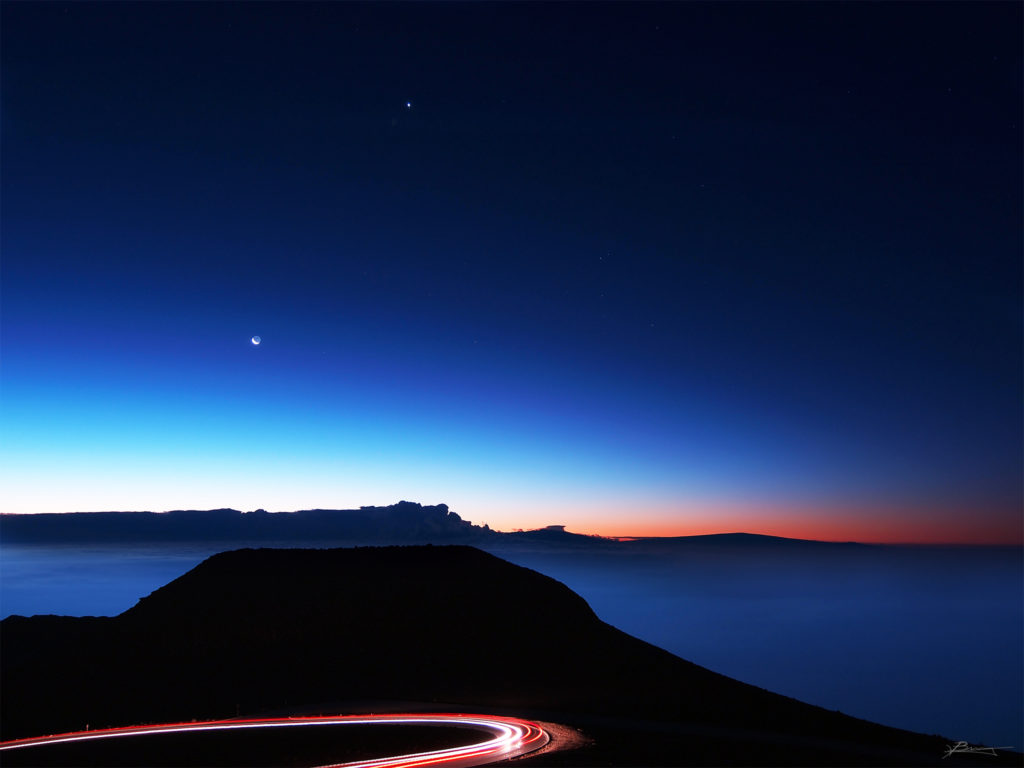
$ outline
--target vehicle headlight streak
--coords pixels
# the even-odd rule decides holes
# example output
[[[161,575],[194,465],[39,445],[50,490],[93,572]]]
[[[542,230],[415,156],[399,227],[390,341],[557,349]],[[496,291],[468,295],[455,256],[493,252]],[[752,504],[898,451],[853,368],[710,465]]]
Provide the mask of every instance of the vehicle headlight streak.
[[[493,734],[491,739],[475,744],[446,749],[378,758],[346,763],[332,763],[319,768],[411,768],[425,766],[442,766],[454,768],[482,765],[524,754],[544,746],[549,740],[548,734],[536,724],[508,717],[455,714],[410,714],[406,715],[350,715],[219,721],[167,724],[87,731],[0,742],[0,751],[66,743],[132,736],[183,733],[195,731],[330,725],[392,725],[415,724],[478,729]]]

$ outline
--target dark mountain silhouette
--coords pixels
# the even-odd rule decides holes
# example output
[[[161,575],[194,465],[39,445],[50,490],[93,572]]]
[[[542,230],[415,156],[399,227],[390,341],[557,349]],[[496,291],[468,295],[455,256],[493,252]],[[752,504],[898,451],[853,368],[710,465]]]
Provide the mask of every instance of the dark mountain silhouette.
[[[869,545],[852,542],[827,542],[739,532],[737,533],[726,533],[671,537],[637,537],[624,542],[637,547],[654,545],[673,544],[732,547],[795,546],[804,547],[825,545],[847,547],[865,547]]]
[[[473,548],[426,546],[313,550],[246,549],[217,554],[115,618],[11,617],[0,622],[1,732],[3,739],[91,727],[304,710],[345,711],[362,701],[435,702],[441,710],[486,708],[578,725],[596,737],[590,749],[544,756],[545,764],[940,764],[946,740],[876,725],[798,702],[718,675],[625,634],[600,621],[580,597],[556,581]],[[987,765],[999,765],[1012,758],[985,756]]]
[[[247,512],[231,509],[203,510],[178,510],[166,512],[106,512],[38,514],[30,515],[0,514],[0,540],[9,545],[86,543],[93,544],[200,542],[274,543],[323,541],[328,542],[394,543],[440,541],[453,543],[483,541],[493,534],[486,526],[475,526],[461,518],[444,504],[425,506],[414,502],[403,501],[385,507],[367,506],[351,510],[316,509],[277,513],[258,510]]]
[[[677,537],[653,537],[624,540],[572,533],[559,524],[529,531],[499,532],[463,519],[445,504],[431,505],[402,501],[388,506],[366,506],[350,510],[317,509],[272,513],[262,510],[247,512],[231,509],[154,512],[104,512],[36,514],[0,514],[0,541],[5,545],[88,544],[92,545],[205,543],[239,547],[258,545],[301,545],[467,544],[490,550],[539,549],[591,550],[633,552],[669,551],[699,547],[707,549],[823,548],[864,547],[869,545],[841,544],[740,533]]]

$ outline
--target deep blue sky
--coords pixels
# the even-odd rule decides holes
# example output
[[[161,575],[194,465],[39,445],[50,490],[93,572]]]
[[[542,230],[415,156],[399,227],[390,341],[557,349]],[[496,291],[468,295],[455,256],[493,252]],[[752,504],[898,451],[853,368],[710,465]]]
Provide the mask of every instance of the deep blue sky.
[[[1020,541],[1022,477],[1021,4],[924,4],[80,4],[7,2],[2,6],[2,481],[7,512],[108,509],[349,507],[408,499],[447,503],[464,517],[502,529],[564,522],[574,530],[624,534],[733,530],[867,540]]]

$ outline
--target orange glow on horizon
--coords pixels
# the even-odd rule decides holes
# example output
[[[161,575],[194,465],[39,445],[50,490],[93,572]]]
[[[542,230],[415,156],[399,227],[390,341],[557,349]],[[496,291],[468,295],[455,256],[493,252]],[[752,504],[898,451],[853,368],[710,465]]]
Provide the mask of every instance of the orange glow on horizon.
[[[883,505],[863,507],[827,505],[739,504],[708,503],[640,509],[557,508],[545,510],[541,519],[535,511],[528,526],[522,520],[512,525],[490,525],[500,530],[541,528],[551,524],[564,525],[569,532],[615,538],[692,536],[740,532],[799,539],[880,544],[993,545],[1024,546],[1024,517],[1003,509],[967,510],[960,507],[940,506]],[[517,519],[513,512],[501,518]]]

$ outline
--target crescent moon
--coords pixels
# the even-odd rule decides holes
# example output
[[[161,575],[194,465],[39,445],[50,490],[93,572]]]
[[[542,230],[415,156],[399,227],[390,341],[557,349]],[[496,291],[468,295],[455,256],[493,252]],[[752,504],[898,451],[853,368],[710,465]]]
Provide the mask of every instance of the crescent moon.
[[[251,341],[253,345],[259,345],[262,341],[260,336],[257,335],[252,337]]]

